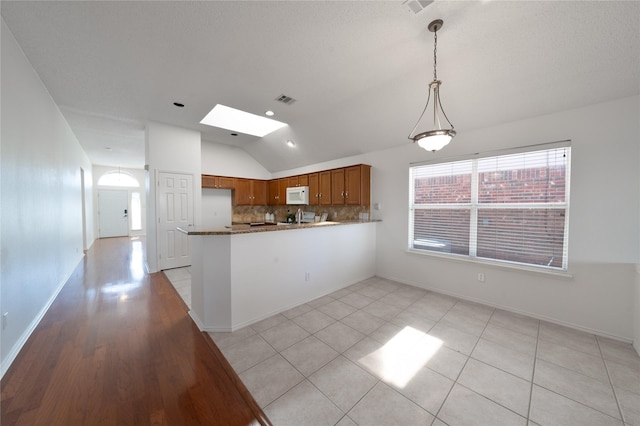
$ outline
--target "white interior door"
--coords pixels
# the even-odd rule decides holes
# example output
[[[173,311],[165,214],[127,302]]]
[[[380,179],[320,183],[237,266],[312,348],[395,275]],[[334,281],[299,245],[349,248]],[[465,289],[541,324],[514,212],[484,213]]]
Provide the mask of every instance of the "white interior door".
[[[193,223],[193,176],[189,174],[158,172],[158,179],[158,263],[161,270],[191,265],[188,236],[177,231],[177,227],[185,228]]]
[[[128,236],[128,190],[100,190],[98,194],[99,238]]]

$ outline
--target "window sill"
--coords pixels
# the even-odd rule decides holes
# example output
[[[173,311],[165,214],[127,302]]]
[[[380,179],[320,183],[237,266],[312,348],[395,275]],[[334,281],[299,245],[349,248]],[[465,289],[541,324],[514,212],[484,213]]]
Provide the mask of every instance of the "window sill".
[[[443,254],[421,250],[407,249],[406,253],[414,255],[432,257],[454,262],[471,263],[508,271],[515,271],[526,272],[551,276],[559,278],[572,279],[573,275],[569,271],[559,270],[541,267],[529,266],[513,263],[494,261],[483,259],[476,259],[465,256],[452,254]]]

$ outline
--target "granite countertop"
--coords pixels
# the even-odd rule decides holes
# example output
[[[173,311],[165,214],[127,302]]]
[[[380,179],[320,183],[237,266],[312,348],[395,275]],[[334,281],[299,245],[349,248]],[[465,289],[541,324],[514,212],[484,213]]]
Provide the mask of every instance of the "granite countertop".
[[[283,231],[295,229],[300,229],[357,224],[382,222],[380,220],[355,220],[351,221],[343,221],[337,222],[331,221],[296,224],[285,224],[279,225],[275,223],[243,224],[234,224],[228,227],[213,229],[204,229],[199,227],[177,228],[178,231],[188,235],[232,235],[254,233],[262,232]]]

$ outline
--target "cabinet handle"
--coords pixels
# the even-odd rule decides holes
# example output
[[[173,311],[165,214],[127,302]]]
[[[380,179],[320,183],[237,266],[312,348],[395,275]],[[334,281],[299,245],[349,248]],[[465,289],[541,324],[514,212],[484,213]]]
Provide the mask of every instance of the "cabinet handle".
[[[323,196],[322,192],[321,194],[320,192],[319,197],[322,198]]]
[[[342,191],[341,195],[344,199],[345,195],[345,193],[346,192]]]
[[[348,198],[348,191],[346,191],[345,194],[345,198]]]

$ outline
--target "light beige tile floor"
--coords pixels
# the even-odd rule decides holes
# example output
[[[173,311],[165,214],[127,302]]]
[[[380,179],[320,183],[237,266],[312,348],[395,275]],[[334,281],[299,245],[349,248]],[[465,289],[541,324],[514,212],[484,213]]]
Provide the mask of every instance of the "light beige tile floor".
[[[632,345],[444,295],[374,277],[231,333],[210,334],[274,425],[527,425],[601,425],[640,426],[640,359]],[[164,271],[185,301],[190,304],[190,278],[189,269]]]

